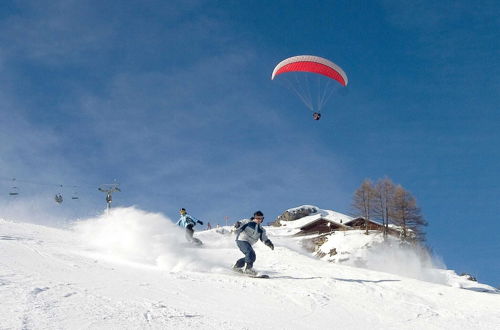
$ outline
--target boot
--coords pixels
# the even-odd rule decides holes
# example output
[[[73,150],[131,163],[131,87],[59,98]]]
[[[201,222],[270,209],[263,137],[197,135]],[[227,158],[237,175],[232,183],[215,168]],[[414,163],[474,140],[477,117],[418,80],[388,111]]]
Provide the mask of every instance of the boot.
[[[237,260],[233,267],[234,270],[238,270],[243,271],[243,269],[242,269],[245,265],[244,259],[241,259]]]
[[[244,273],[250,275],[255,275],[253,276],[257,275],[257,271],[256,271],[251,267],[246,267],[244,271]]]

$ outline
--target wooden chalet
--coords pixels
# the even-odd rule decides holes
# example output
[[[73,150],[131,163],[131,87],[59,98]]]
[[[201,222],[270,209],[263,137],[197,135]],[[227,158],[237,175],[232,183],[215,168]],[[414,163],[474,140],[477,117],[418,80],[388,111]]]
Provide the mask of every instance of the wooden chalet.
[[[364,218],[363,217],[359,217],[345,223],[345,225],[351,228],[351,229],[360,230],[366,230],[366,222]],[[368,230],[375,230],[382,231],[384,230],[384,226],[376,221],[368,220]],[[389,227],[388,230],[388,234],[396,236],[400,236],[400,231],[394,228]]]
[[[296,235],[307,235],[320,234],[329,233],[335,231],[344,230],[348,230],[353,229],[343,224],[338,223],[324,218],[319,218],[301,227],[300,228],[300,232]]]
[[[320,215],[307,219],[303,219],[308,222],[302,222],[299,226],[294,227],[300,230],[294,235],[299,236],[322,236],[338,231],[361,230],[365,230],[368,224],[368,231],[375,231],[384,232],[384,225],[376,221],[370,220],[367,223],[363,217],[353,218],[337,212],[330,212],[327,216]],[[394,236],[400,236],[400,228],[392,225],[388,227],[388,234]]]

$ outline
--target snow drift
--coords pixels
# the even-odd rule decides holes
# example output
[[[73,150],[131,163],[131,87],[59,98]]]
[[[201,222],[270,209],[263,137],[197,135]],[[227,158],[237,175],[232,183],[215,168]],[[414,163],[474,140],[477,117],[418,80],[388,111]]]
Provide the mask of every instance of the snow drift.
[[[168,271],[180,271],[184,270],[197,271],[214,271],[226,265],[215,258],[202,257],[199,249],[189,244],[184,237],[184,229],[176,226],[172,220],[159,213],[149,213],[133,207],[112,209],[108,214],[104,214],[98,217],[79,221],[73,227],[75,231],[88,246],[94,248],[96,253],[100,253],[110,259],[126,261],[156,266]]]

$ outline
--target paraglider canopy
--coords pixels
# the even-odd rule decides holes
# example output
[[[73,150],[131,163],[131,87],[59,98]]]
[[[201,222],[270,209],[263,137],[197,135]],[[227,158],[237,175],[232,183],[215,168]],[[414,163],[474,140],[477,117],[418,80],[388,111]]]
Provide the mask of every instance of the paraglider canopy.
[[[324,58],[310,55],[301,55],[288,58],[280,62],[273,71],[271,79],[272,81],[278,75],[287,72],[298,72],[296,71],[317,73],[338,81],[341,85],[346,86],[348,82],[347,74],[338,66],[334,63]]]
[[[276,77],[283,74],[283,78],[276,79],[285,84],[286,87],[295,92],[302,102],[312,111],[314,120],[319,120],[321,116],[320,112],[332,95],[336,89],[347,86],[348,80],[346,73],[337,65],[329,60],[318,56],[310,55],[301,55],[288,58],[277,64],[272,73],[271,80],[275,80]]]

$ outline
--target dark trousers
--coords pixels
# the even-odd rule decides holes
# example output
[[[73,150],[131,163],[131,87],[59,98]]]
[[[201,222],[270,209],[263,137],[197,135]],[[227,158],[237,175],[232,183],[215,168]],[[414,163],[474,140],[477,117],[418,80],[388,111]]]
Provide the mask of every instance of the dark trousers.
[[[245,257],[238,260],[237,261],[235,265],[236,268],[242,268],[245,264],[246,262],[246,268],[252,268],[254,263],[256,259],[256,255],[254,250],[251,245],[251,244],[246,241],[243,241],[237,240],[236,243],[242,253],[244,253]]]
[[[188,242],[192,242],[193,240],[194,228],[193,230],[194,225],[190,224],[186,226],[185,236]]]

